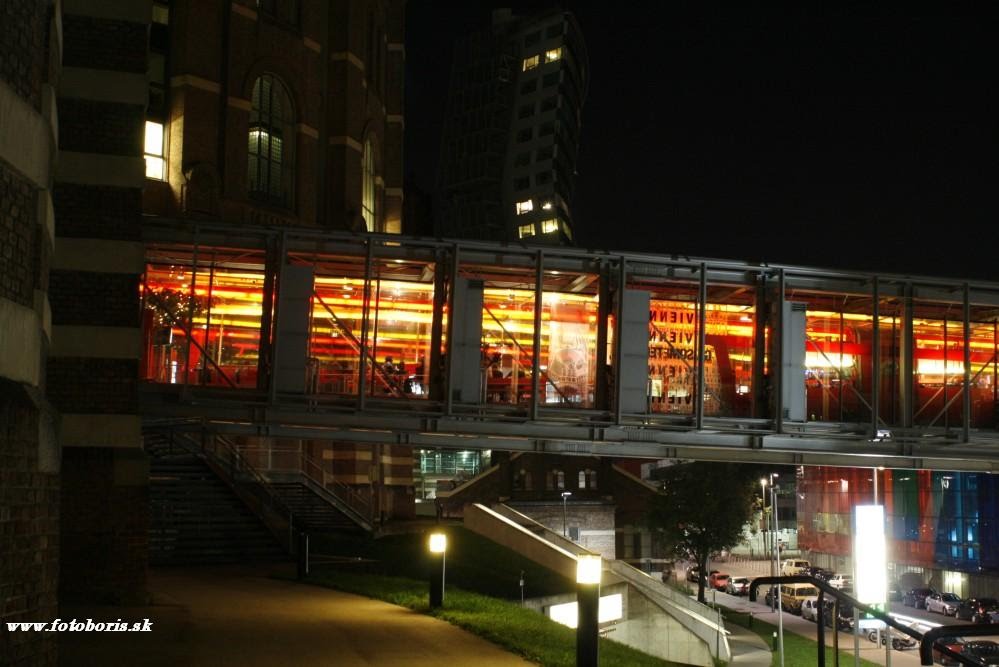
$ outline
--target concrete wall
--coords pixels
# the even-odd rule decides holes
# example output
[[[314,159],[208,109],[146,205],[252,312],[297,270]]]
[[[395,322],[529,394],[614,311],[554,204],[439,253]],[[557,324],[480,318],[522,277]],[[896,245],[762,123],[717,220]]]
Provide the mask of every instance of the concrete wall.
[[[0,664],[57,665],[57,638],[53,633],[6,632],[5,622],[51,621],[58,613],[60,456],[55,434],[58,418],[45,397],[45,367],[52,334],[48,292],[50,259],[53,251],[52,176],[58,130],[54,93],[61,73],[62,42],[59,4],[39,1],[31,2],[3,2],[0,7],[0,629]]]

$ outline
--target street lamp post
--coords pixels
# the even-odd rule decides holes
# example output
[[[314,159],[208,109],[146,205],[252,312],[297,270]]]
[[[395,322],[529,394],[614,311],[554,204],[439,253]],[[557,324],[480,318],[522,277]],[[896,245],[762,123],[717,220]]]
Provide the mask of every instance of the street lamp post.
[[[430,535],[428,544],[433,560],[439,560],[439,569],[434,562],[430,568],[429,585],[429,603],[431,610],[441,607],[444,599],[445,577],[445,559],[447,544],[446,534],[437,532]]]
[[[573,494],[567,491],[563,491],[561,495],[563,502],[563,536],[566,537],[567,535],[567,498]]]
[[[773,482],[773,478],[778,475],[774,474],[771,477],[771,511],[773,516],[774,536],[773,542],[774,560],[779,568],[778,541],[778,523],[776,507],[776,499],[777,487]],[[783,619],[782,600],[779,587],[775,596],[777,600],[778,628],[779,667],[784,667]]]
[[[577,667],[598,667],[599,611],[600,584],[602,571],[602,558],[596,554],[579,554],[577,558],[577,594],[576,663]]]
[[[769,522],[766,513],[766,492],[767,478],[760,478],[761,488],[761,517],[763,526],[762,527],[763,549],[765,553],[769,556],[768,540],[767,537],[769,530]],[[771,572],[771,576],[773,576],[773,572]]]

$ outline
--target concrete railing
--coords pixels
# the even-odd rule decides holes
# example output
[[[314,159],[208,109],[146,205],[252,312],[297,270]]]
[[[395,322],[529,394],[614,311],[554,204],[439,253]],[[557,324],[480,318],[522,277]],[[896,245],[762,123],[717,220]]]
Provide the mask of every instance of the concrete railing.
[[[528,516],[504,504],[494,505],[492,510],[522,527],[526,527],[528,531],[561,548],[574,554],[587,554],[594,553],[557,532],[552,530]]]
[[[576,553],[552,543],[523,527],[513,520],[481,504],[476,503],[466,506],[464,516],[464,524],[466,528],[516,552],[529,559],[573,581],[576,576]]]
[[[706,643],[715,657],[726,662],[732,659],[725,626],[719,626],[717,612],[706,605],[702,604],[656,580],[647,574],[621,561],[605,561],[611,575],[630,584],[648,599],[677,621],[693,634]]]

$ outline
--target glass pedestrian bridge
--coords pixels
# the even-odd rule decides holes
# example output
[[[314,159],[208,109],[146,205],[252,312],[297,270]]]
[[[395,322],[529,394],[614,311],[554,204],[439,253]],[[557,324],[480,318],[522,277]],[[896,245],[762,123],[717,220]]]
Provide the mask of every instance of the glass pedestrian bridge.
[[[221,432],[433,447],[639,457],[986,471],[999,468],[999,284],[659,255],[331,232],[152,219],[142,223],[147,265],[141,280],[143,412],[148,420],[195,420]]]

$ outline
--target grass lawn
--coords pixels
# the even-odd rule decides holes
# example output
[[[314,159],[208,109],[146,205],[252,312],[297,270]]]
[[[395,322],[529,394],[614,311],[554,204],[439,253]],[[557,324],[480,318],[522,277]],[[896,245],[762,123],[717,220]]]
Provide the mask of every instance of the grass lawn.
[[[346,572],[330,569],[312,572],[309,582],[385,601],[431,615],[463,628],[533,662],[548,667],[571,667],[575,665],[575,631],[552,621],[536,612],[520,607],[518,603],[494,598],[448,586],[443,608],[431,611],[428,606],[428,582],[406,578]],[[676,665],[609,640],[600,639],[600,667],[660,667]]]
[[[519,605],[521,571],[525,581],[525,596],[531,598],[575,592],[575,583],[542,567],[518,554],[457,525],[448,525],[444,527],[448,535],[446,600],[443,608],[430,612],[428,597],[429,562],[425,534],[392,535],[377,539],[363,537],[351,539],[327,536],[314,536],[312,544],[312,553],[363,559],[354,563],[347,561],[326,565],[317,557],[309,582],[381,600],[429,614],[463,628],[531,661],[550,667],[575,665],[575,631]],[[602,667],[618,666],[622,667],[667,666],[674,664],[638,651],[613,641],[602,639],[600,643],[600,663]]]
[[[524,573],[526,597],[539,597],[575,592],[574,582],[458,525],[447,525],[443,527],[448,536],[447,559],[447,582],[457,587],[493,597],[520,601],[520,575]],[[360,557],[366,560],[352,567],[351,571],[424,580],[429,575],[425,534],[411,533],[383,537],[376,539],[365,537],[350,539],[318,535],[313,538],[311,550],[314,554],[325,554],[346,557]]]
[[[813,665],[817,664],[817,641],[785,630],[784,635],[785,666]],[[754,618],[752,627],[749,626],[749,614],[724,610],[723,615],[726,621],[745,627],[757,634],[770,646],[772,642],[773,633],[778,630],[778,626]],[[850,652],[840,650],[840,665],[854,665],[852,634],[845,642],[849,642]],[[826,665],[835,665],[833,648],[826,646]],[[882,667],[878,664],[862,658],[860,662],[862,667]],[[771,665],[775,667],[779,666],[779,656],[775,651]],[[871,645],[862,637],[861,642],[862,647]],[[845,634],[840,636],[840,645],[843,646]]]

